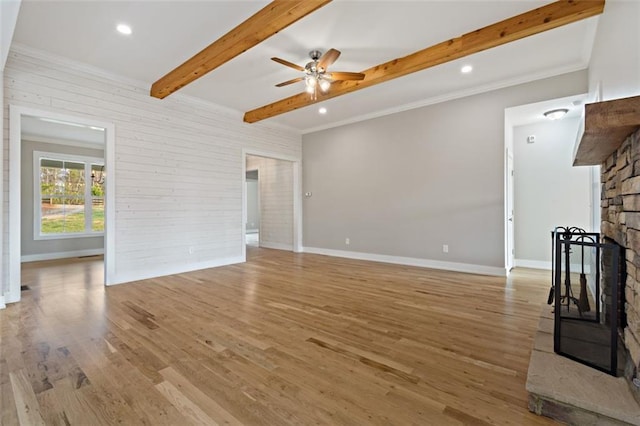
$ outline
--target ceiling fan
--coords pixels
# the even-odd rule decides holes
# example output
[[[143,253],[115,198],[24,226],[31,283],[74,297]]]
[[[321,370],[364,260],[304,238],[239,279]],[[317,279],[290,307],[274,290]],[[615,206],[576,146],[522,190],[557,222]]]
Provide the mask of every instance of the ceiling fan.
[[[363,80],[366,74],[351,72],[327,72],[327,68],[337,60],[341,52],[332,48],[323,54],[317,50],[313,50],[308,53],[311,59],[304,67],[276,57],[270,59],[281,64],[305,73],[305,76],[296,78],[277,84],[276,87],[281,87],[302,81],[305,81],[305,91],[312,95],[312,99],[316,100],[318,88],[324,93],[328,91],[332,82],[342,80]]]

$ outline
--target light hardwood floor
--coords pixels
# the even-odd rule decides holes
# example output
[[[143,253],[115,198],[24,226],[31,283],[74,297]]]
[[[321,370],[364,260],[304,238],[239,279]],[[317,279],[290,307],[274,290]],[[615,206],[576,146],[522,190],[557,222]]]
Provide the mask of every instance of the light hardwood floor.
[[[523,270],[507,279],[278,251],[249,248],[247,263],[105,288],[101,284],[102,261],[94,259],[24,264],[22,281],[32,288],[23,293],[23,301],[0,312],[0,382],[2,425],[221,424],[274,425],[342,424],[429,425],[491,424],[500,425],[554,424],[551,420],[528,413],[525,383],[529,356],[541,306],[547,298],[549,274]]]

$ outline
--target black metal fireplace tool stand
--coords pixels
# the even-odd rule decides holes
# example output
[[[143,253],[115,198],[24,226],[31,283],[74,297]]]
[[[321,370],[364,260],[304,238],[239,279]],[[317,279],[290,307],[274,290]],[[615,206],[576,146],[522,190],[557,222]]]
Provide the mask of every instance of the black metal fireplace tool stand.
[[[556,305],[566,307],[567,313],[571,311],[572,302],[581,317],[584,312],[590,311],[590,305],[587,295],[584,250],[584,245],[580,246],[581,255],[580,268],[580,293],[578,299],[574,295],[571,280],[571,257],[572,251],[569,244],[561,245],[562,249],[556,256],[557,247],[556,240],[559,239],[565,242],[589,243],[598,244],[599,233],[587,233],[584,229],[577,227],[557,227],[551,232],[552,242],[552,284],[547,303],[552,304],[555,297],[555,291],[560,288],[556,279],[556,269],[561,269],[562,256],[558,262],[557,257],[564,254],[564,294],[560,294],[560,304]],[[596,282],[596,293],[599,293],[599,275],[597,275]],[[596,253],[595,265],[599,265],[599,249]],[[596,313],[597,319],[599,322],[599,306],[596,306]],[[596,298],[595,304],[599,305],[599,298]]]
[[[577,227],[556,227],[552,233],[552,288],[547,302],[554,305],[554,352],[571,359],[615,376],[619,365],[625,365],[618,358],[618,289],[620,285],[620,246],[612,243],[601,243],[599,233],[589,233]],[[574,296],[579,284],[579,297]],[[589,301],[590,297],[593,302],[593,311]],[[588,286],[588,280],[592,285]]]

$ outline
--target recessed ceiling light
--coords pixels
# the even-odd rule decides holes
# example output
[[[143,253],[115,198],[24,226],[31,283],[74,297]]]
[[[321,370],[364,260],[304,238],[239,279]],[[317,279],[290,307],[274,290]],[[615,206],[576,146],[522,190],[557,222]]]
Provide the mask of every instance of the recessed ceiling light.
[[[555,109],[547,111],[544,114],[545,117],[550,119],[551,120],[555,120],[563,118],[568,112],[568,109],[564,108],[559,108],[561,109]]]
[[[118,24],[116,28],[119,33],[126,35],[130,35],[132,34],[132,30],[131,27],[125,24]]]
[[[470,73],[473,69],[474,68],[470,65],[466,65],[461,68],[461,72],[467,74],[465,73]]]
[[[324,107],[320,107],[318,111],[321,114],[325,114],[327,113],[327,109]]]

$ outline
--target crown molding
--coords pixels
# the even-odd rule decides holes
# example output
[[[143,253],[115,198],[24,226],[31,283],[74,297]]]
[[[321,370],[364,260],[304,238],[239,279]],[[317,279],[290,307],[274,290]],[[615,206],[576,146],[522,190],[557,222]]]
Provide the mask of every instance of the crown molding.
[[[547,78],[553,77],[568,73],[584,70],[588,68],[588,62],[583,59],[578,63],[563,67],[559,67],[541,72],[528,74],[515,78],[471,88],[460,90],[443,95],[426,98],[420,101],[401,105],[371,113],[357,116],[344,120],[319,126],[301,130],[301,133],[304,135],[369,120],[423,107],[494,91]]]
[[[25,56],[64,67],[84,74],[88,74],[97,77],[117,83],[127,85],[143,91],[149,91],[151,86],[150,82],[134,79],[93,66],[80,61],[75,60],[38,49],[33,48],[20,43],[14,42],[11,47],[9,54],[10,57],[21,56]],[[244,112],[234,109],[199,98],[181,93],[174,93],[168,98],[163,100],[159,100],[150,96],[148,97],[159,102],[170,103],[178,103],[205,109],[235,120],[244,125],[249,125],[243,122],[243,118]],[[275,122],[270,122],[258,127],[283,130],[298,135],[302,135],[300,130],[286,125]]]

